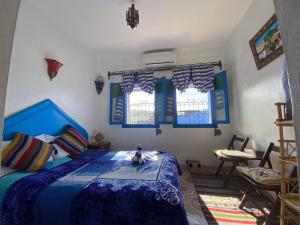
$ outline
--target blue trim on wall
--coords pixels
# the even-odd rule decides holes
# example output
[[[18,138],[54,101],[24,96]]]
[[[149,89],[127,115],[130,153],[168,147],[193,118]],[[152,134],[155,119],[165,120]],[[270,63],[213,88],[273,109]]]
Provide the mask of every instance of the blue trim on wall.
[[[88,135],[87,131],[74,120],[69,116],[60,108],[54,103],[49,99],[45,100],[5,118],[4,122],[3,137],[3,141],[12,140],[16,132],[20,132],[25,133],[31,136],[34,136],[42,134],[48,134],[54,136],[60,135],[67,125],[70,125],[77,129],[84,137],[88,139]]]

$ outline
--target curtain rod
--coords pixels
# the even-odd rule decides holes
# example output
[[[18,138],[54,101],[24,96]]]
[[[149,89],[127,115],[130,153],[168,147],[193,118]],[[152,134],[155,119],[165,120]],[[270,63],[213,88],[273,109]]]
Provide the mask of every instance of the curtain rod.
[[[173,66],[166,66],[153,68],[150,70],[155,71],[163,71],[175,69],[180,68],[188,67],[205,66],[219,66],[221,71],[222,69],[222,63],[220,59],[219,61],[213,62],[202,63],[192,64],[181,65]],[[110,79],[112,75],[113,76],[117,76],[121,75],[125,73],[136,72],[144,71],[146,69],[140,69],[136,70],[132,70],[116,71],[110,72],[112,71],[108,71],[108,79]]]

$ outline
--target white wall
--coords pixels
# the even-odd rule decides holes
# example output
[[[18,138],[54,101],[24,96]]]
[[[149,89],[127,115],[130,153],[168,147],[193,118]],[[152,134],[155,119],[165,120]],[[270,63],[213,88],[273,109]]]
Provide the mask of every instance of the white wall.
[[[51,18],[46,18],[37,10],[26,1],[22,1],[20,7],[13,46],[11,65],[9,76],[6,101],[5,114],[6,116],[47,98],[51,99],[73,118],[91,132],[96,128],[97,124],[95,120],[97,111],[100,106],[99,96],[96,93],[94,82],[96,75],[95,55],[81,47],[51,23]],[[47,72],[47,65],[44,59],[46,57],[52,57],[63,63],[63,67],[59,71],[57,76],[50,82]]]
[[[274,102],[284,101],[284,94],[281,81],[281,68],[284,57],[282,56],[277,59],[262,69],[257,70],[248,42],[273,14],[275,11],[272,0],[254,0],[249,9],[236,28],[229,39],[226,50],[226,55],[227,65],[230,77],[231,103],[231,116],[235,133],[249,136],[252,140],[250,144],[255,148],[265,150],[268,145],[271,141],[278,145],[278,128],[273,124],[277,117],[277,113]]]
[[[214,137],[213,129],[201,128],[195,128],[191,129],[185,128],[173,128],[172,125],[161,125],[162,134],[158,136],[155,135],[155,129],[147,128],[138,128],[134,129],[130,128],[123,128],[119,125],[109,125],[109,85],[106,85],[101,95],[100,106],[101,110],[100,117],[100,128],[107,140],[112,142],[113,148],[120,149],[135,149],[137,144],[142,144],[144,148],[166,150],[176,154],[179,160],[183,162],[187,159],[198,159],[202,164],[209,165],[215,164],[218,162],[213,155],[213,149],[220,148],[226,146],[231,135],[230,125],[225,125],[221,127],[222,132],[222,136]],[[128,69],[135,69],[142,68],[141,55],[128,57],[117,57],[110,59],[100,56],[98,62],[98,70],[106,79],[108,70],[112,71]],[[181,51],[180,53],[179,64],[195,63],[200,62],[215,61],[220,59],[224,61],[223,50],[221,49],[206,49],[208,50],[196,51]],[[111,82],[121,81],[120,77],[113,77]],[[106,84],[110,82],[106,80],[105,79]],[[168,73],[163,74],[168,76]]]

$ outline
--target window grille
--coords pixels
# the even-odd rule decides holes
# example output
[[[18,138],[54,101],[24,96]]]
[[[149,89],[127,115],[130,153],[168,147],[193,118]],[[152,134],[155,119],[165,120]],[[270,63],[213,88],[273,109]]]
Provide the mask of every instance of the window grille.
[[[211,117],[210,115],[211,113],[209,109],[209,94],[207,93],[202,93],[197,91],[193,86],[194,85],[190,85],[188,89],[186,89],[186,91],[182,93],[181,92],[177,90],[176,93],[177,120],[177,124],[193,125],[196,124],[206,124],[211,123]]]
[[[143,91],[138,87],[135,87],[133,91],[129,94],[127,94],[127,107],[126,120],[126,124],[131,125],[138,125],[142,124],[145,125],[149,124],[150,125],[154,125],[155,123],[155,94],[149,94]]]

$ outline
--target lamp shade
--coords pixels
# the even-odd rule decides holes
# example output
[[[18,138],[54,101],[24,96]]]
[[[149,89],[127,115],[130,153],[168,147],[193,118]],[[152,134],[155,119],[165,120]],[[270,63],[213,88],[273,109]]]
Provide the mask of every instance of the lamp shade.
[[[63,64],[56,60],[52,59],[45,58],[46,61],[48,66],[47,73],[48,71],[48,75],[51,81],[57,74],[59,69],[59,68],[63,66]]]

